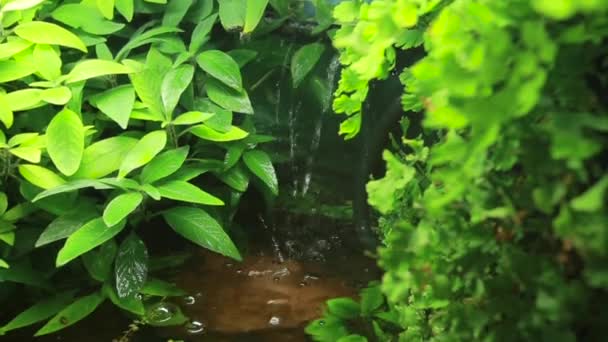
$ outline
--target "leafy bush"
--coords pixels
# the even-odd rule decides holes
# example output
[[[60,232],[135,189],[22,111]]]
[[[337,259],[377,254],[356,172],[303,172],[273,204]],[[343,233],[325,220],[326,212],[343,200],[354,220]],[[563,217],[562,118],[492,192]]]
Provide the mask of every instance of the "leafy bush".
[[[269,155],[257,147],[273,138],[256,133],[251,116],[254,110],[248,95],[249,83],[239,70],[257,58],[259,51],[240,48],[242,42],[251,43],[279,27],[294,10],[284,1],[271,1],[277,18],[261,21],[268,1],[222,1],[202,0],[127,0],[99,1],[1,0],[0,5],[0,139],[0,302],[6,303],[10,294],[22,289],[30,299],[42,299],[0,328],[1,334],[51,318],[35,335],[49,334],[79,321],[107,299],[144,322],[152,323],[141,296],[154,297],[151,308],[162,297],[183,294],[172,285],[147,275],[153,269],[180,259],[153,259],[137,231],[160,215],[175,232],[198,245],[238,260],[242,258],[226,231],[250,181],[272,196],[278,194],[278,183]],[[316,62],[309,60],[293,80],[300,83]],[[183,323],[183,315],[169,323]],[[275,66],[268,61],[267,70]]]
[[[606,165],[608,121],[606,94],[608,90],[608,3],[604,1],[542,0],[490,1],[397,0],[393,1],[344,1],[334,9],[334,17],[341,26],[334,37],[344,68],[334,104],[336,111],[349,116],[340,130],[350,138],[357,133],[369,82],[387,77],[393,71],[399,72],[404,87],[403,110],[424,112],[424,132],[417,136],[409,135],[407,114],[402,121],[404,136],[391,152],[385,151],[386,177],[368,183],[369,202],[382,214],[379,225],[385,245],[379,251],[379,262],[386,272],[380,286],[387,300],[382,300],[373,286],[362,293],[361,304],[346,300],[331,300],[326,315],[306,328],[317,341],[484,341],[599,341],[604,336],[602,326],[607,318],[602,307],[608,302],[608,214],[606,196],[608,181]],[[401,70],[394,70],[396,57],[419,45],[427,52],[421,60]]]

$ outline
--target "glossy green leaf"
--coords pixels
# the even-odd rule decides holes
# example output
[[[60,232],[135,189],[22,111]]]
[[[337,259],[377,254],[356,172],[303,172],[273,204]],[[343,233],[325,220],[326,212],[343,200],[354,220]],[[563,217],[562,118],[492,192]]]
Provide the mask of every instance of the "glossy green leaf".
[[[236,112],[239,112],[247,114],[253,114],[253,110],[248,96],[245,90],[237,91],[225,85],[219,81],[214,79],[209,79],[205,85],[205,88],[209,97],[212,101],[225,109]]]
[[[163,281],[158,279],[152,278],[148,278],[144,286],[140,289],[140,293],[147,295],[154,296],[166,297],[179,296],[183,296],[187,294],[186,292],[178,287],[174,284]]]
[[[63,86],[52,88],[43,90],[40,94],[40,100],[56,105],[63,105],[67,104],[70,100],[72,96],[71,90],[68,87]]]
[[[2,92],[0,92],[0,122],[2,122],[7,129],[11,127],[12,127],[14,120],[14,115],[10,105],[8,101],[7,100],[7,96]]]
[[[192,112],[187,112],[180,115],[174,119],[171,123],[173,125],[191,125],[201,123],[207,120],[216,114],[212,113],[208,113],[197,111],[190,111]]]
[[[223,132],[219,132],[210,127],[205,124],[201,124],[193,127],[190,131],[193,134],[201,138],[201,139],[218,142],[225,142],[239,140],[243,139],[249,135],[249,133],[233,125],[230,130],[224,133]]]
[[[206,72],[226,85],[238,92],[242,91],[242,80],[238,64],[233,60],[231,56],[219,50],[207,50],[197,56],[196,60],[199,66]]]
[[[80,298],[63,309],[40,329],[36,332],[35,336],[40,336],[49,334],[65,328],[76,323],[90,314],[106,299],[99,293],[93,293],[93,294]]]
[[[66,181],[58,175],[51,171],[43,167],[35,165],[24,164],[19,166],[19,172],[26,180],[32,184],[37,186],[43,189],[48,189],[63,185]]]
[[[30,75],[36,71],[35,67],[29,63],[25,62],[10,60],[0,61],[0,83],[4,83],[20,79],[29,75]]]
[[[98,248],[92,250],[82,255],[82,260],[85,267],[91,277],[100,282],[104,282],[109,279],[110,275],[111,275],[116,255],[118,250],[118,246],[114,240],[112,239],[104,243]]]
[[[240,261],[241,257],[236,247],[217,221],[203,210],[198,208],[184,207],[175,207],[164,212],[163,215],[168,224],[178,233],[198,245],[213,251]]]
[[[4,260],[0,258],[0,268],[10,268],[10,265]],[[0,332],[4,331],[4,327],[0,327]]]
[[[144,168],[140,176],[141,183],[146,184],[152,183],[171,175],[180,169],[187,157],[189,148],[186,146],[180,148],[164,152],[158,155],[148,164]]]
[[[121,243],[116,260],[115,274],[116,288],[119,298],[125,298],[135,294],[143,287],[146,281],[148,272],[148,252],[145,244],[137,235],[132,234]]]
[[[35,324],[51,317],[60,311],[73,300],[73,294],[69,293],[64,293],[39,302],[30,307],[16,316],[4,326],[0,327],[0,331],[6,332]]]
[[[77,230],[92,219],[98,216],[97,212],[91,207],[85,206],[83,207],[55,218],[44,230],[40,235],[35,244],[36,247],[40,247],[48,244],[68,237]]]
[[[115,2],[115,6],[117,11],[129,22],[133,19],[134,11],[134,0],[114,0]]]
[[[292,83],[294,88],[297,88],[305,78],[312,70],[319,60],[325,49],[324,45],[320,43],[312,43],[301,47],[292,57],[291,65]]]
[[[114,5],[115,0],[96,0],[97,7],[104,17],[111,20],[114,16]]]
[[[163,79],[161,87],[161,96],[166,119],[167,118],[171,118],[173,111],[176,107],[182,94],[191,83],[194,75],[194,67],[188,64],[184,64],[173,69],[169,70]]]
[[[35,196],[32,200],[34,202],[38,201],[50,196],[67,192],[71,192],[76,190],[85,188],[92,187],[99,190],[102,189],[108,189],[112,187],[103,182],[96,180],[75,180],[68,182],[64,183],[41,192]]]
[[[9,58],[27,49],[34,44],[31,42],[15,37],[15,39],[0,44],[0,59],[4,59]]]
[[[265,10],[269,0],[248,0],[247,3],[245,20],[243,33],[248,33],[254,30],[262,18]]]
[[[41,151],[39,148],[31,147],[19,147],[15,148],[10,148],[9,152],[14,155],[21,159],[25,160],[32,163],[39,163],[41,158]]]
[[[265,152],[258,150],[254,150],[245,152],[242,157],[245,164],[253,174],[255,174],[271,191],[274,195],[278,195],[278,182],[275,171],[270,158]]]
[[[35,67],[37,71],[44,79],[49,80],[54,80],[61,76],[61,72],[62,62],[60,54],[59,49],[46,44],[37,44],[34,49],[33,53],[33,57],[36,61]]]
[[[132,295],[124,298],[120,298],[113,287],[106,282],[102,287],[102,291],[111,301],[115,305],[122,309],[132,313],[139,316],[143,316],[145,313],[145,308],[142,299],[135,295]]]
[[[218,174],[218,176],[223,182],[231,187],[237,191],[244,192],[247,190],[249,183],[249,177],[247,173],[243,169],[238,166],[235,166],[222,173]]]
[[[9,106],[12,111],[21,111],[30,109],[38,107],[44,104],[41,97],[43,90],[39,89],[24,89],[11,92],[6,94],[5,99]]]
[[[74,48],[87,53],[87,48],[80,38],[69,31],[53,23],[38,21],[31,21],[33,22],[20,23],[14,30],[15,34],[24,39],[32,42],[40,44],[59,45]]]
[[[106,91],[91,98],[90,102],[106,115],[118,124],[123,129],[127,128],[129,120],[135,101],[135,93],[134,88],[130,85],[126,85],[114,88],[113,88]]]
[[[220,199],[187,182],[183,181],[173,180],[174,181],[169,181],[156,186],[162,197],[180,201],[209,205],[218,206],[224,205],[224,202]]]
[[[121,231],[125,225],[124,221],[108,228],[101,217],[99,217],[88,222],[69,237],[66,241],[63,247],[58,253],[56,263],[57,267],[63,266],[72,260],[109,240]]]
[[[240,30],[244,26],[246,14],[247,0],[219,0],[219,13],[220,21],[225,30],[229,31],[233,31]]]
[[[167,3],[162,21],[162,26],[178,26],[192,4],[194,0],[172,0]]]
[[[84,128],[79,116],[75,113],[68,109],[64,109],[53,117],[47,129],[47,150],[51,159],[59,171],[68,176],[74,174],[79,168],[84,150]]]
[[[73,83],[101,76],[120,74],[128,74],[134,71],[133,70],[122,64],[111,61],[95,59],[81,61],[77,64],[66,77],[66,83]]]
[[[147,134],[143,137],[137,143],[127,154],[121,164],[119,171],[119,177],[121,178],[126,176],[130,172],[150,162],[158,153],[162,151],[166,144],[166,133],[163,131],[154,131]]]
[[[131,213],[142,203],[143,197],[140,193],[136,192],[121,194],[110,201],[106,207],[103,213],[103,217],[104,223],[108,226],[112,226],[117,224],[124,219]]]
[[[198,23],[194,29],[192,33],[191,39],[189,45],[188,50],[191,54],[195,54],[204,44],[209,38],[209,35],[217,19],[218,14],[213,14]]]
[[[5,12],[26,10],[37,6],[44,2],[46,0],[14,0],[4,5],[0,10],[1,12]]]
[[[72,28],[79,29],[93,35],[107,35],[121,30],[125,25],[107,20],[98,9],[93,6],[83,3],[69,3],[67,4],[63,4],[55,9],[52,13],[52,18]],[[101,39],[96,41],[89,45],[94,45],[105,40]]]
[[[103,177],[119,169],[123,160],[129,152],[134,148],[138,141],[137,139],[124,136],[118,136],[98,141],[87,147],[84,151],[80,167],[73,177],[78,178],[95,179]]]

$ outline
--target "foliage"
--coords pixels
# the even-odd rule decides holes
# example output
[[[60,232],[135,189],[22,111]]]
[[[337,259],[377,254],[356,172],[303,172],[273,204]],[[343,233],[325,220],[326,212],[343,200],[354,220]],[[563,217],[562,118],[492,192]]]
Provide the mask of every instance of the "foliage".
[[[608,285],[608,227],[606,149],[608,141],[607,65],[608,3],[604,1],[487,0],[399,0],[391,1],[346,1],[337,6],[333,14],[341,26],[334,37],[344,68],[334,104],[336,111],[351,115],[340,129],[350,137],[356,134],[369,81],[386,77],[392,71],[398,72],[405,87],[402,102],[404,111],[424,111],[424,131],[413,135],[406,117],[402,122],[404,135],[386,156],[387,177],[368,183],[369,200],[383,215],[380,221],[384,244],[379,253],[379,263],[386,270],[381,287],[387,301],[368,317],[367,324],[354,324],[363,312],[352,303],[339,310],[330,302],[325,317],[307,327],[317,341],[367,340],[392,341],[553,341],[602,341]],[[394,70],[395,58],[422,43],[426,56],[402,70]],[[363,292],[361,306],[370,299]]]
[[[0,0],[0,183],[0,284],[9,292],[19,290],[41,300],[0,328],[0,335],[25,326],[49,320],[36,334],[45,335],[75,323],[95,310],[106,299],[144,322],[162,297],[184,294],[173,285],[151,277],[154,266],[145,241],[145,228],[161,216],[176,233],[198,245],[238,260],[242,258],[227,231],[240,199],[251,183],[268,193],[278,195],[278,183],[270,156],[257,146],[273,139],[257,133],[253,121],[254,106],[249,99],[250,90],[264,82],[240,72],[247,64],[256,61],[259,72],[266,73],[277,67],[263,52],[265,37],[300,10],[288,1],[269,1],[157,0],[72,1],[50,0]],[[315,64],[316,49],[298,54],[302,60],[294,85],[302,81]],[[263,19],[266,10],[276,14]]]

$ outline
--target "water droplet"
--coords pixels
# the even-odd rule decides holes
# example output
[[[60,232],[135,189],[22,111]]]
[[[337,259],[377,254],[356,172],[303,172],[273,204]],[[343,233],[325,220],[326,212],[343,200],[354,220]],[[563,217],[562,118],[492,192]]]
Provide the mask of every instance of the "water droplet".
[[[193,296],[186,296],[182,298],[184,304],[187,305],[192,305],[196,303],[196,298]]]
[[[277,327],[276,326],[280,325],[281,321],[279,317],[275,316],[271,317],[268,323],[269,323],[269,325],[273,326]]]
[[[151,307],[146,313],[147,319],[154,323],[162,323],[170,320],[173,316],[179,312],[179,308],[174,304],[166,302],[161,302]]]
[[[243,272],[243,270],[241,269],[237,269],[236,272],[238,274],[242,274]]]
[[[193,320],[189,322],[185,325],[185,327],[186,331],[190,334],[199,334],[204,332],[206,328],[205,324],[199,321]]]
[[[319,320],[318,323],[320,326],[324,326],[325,325],[325,321],[323,320]]]
[[[277,282],[281,279],[279,277],[275,277],[274,276],[273,281]]]
[[[299,285],[300,287],[304,287],[308,286],[308,283],[304,281],[300,282]]]
[[[234,266],[234,264],[232,263],[225,263],[225,267],[226,267],[230,268]]]
[[[133,296],[138,300],[143,300],[143,295],[140,293],[138,293]]]

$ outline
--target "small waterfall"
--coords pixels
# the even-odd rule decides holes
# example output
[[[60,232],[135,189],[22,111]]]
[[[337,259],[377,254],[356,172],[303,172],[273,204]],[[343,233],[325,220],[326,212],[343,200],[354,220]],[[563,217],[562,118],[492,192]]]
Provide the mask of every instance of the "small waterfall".
[[[323,105],[323,110],[317,119],[311,142],[311,147],[306,161],[305,172],[302,185],[301,196],[305,196],[309,190],[312,177],[314,160],[319,147],[323,124],[324,118],[331,106],[331,102],[333,98],[333,93],[335,90],[335,80],[338,69],[340,66],[338,55],[334,55],[328,66],[327,71],[328,76],[327,80],[328,88],[328,97],[326,101]]]

